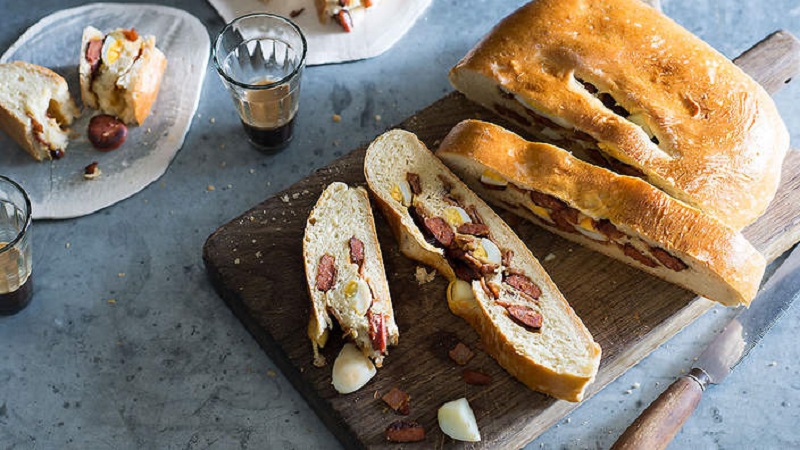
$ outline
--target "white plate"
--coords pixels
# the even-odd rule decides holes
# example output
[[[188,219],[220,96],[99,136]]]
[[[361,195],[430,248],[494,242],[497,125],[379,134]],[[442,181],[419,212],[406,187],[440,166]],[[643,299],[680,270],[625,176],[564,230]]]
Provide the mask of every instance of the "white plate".
[[[348,34],[336,23],[321,24],[318,19],[314,0],[208,0],[227,23],[242,15],[258,12],[268,12],[290,18],[291,12],[305,8],[302,14],[292,19],[302,30],[308,42],[307,65],[315,65],[344,62],[378,56],[393,46],[412,26],[425,9],[430,5],[431,0],[382,0],[363,14],[354,16],[354,30]]]
[[[80,105],[78,65],[82,33],[85,26],[91,25],[103,31],[134,27],[141,35],[156,35],[156,45],[167,57],[168,63],[158,97],[149,116],[142,126],[130,126],[126,141],[119,149],[105,153],[94,150],[85,135],[89,119],[98,112],[87,108],[71,128],[73,132],[65,157],[60,160],[37,162],[4,133],[0,132],[0,172],[21,183],[31,197],[34,219],[59,219],[87,215],[133,195],[163,175],[170,162],[182,145],[198,103],[209,57],[210,43],[207,31],[197,18],[182,10],[157,5],[98,3],[57,12],[44,18],[25,32],[0,58],[0,62],[20,60],[48,67],[66,78],[75,101]],[[98,161],[102,176],[93,180],[83,179],[83,168],[94,161]]]

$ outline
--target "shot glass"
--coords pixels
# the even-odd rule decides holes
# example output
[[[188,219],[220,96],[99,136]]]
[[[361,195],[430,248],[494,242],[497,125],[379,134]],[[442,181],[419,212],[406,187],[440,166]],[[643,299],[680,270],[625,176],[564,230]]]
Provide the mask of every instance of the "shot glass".
[[[231,95],[250,142],[257,148],[270,152],[284,148],[292,140],[295,114],[298,108],[301,76],[305,63],[307,48],[306,39],[298,26],[288,19],[270,14],[250,14],[235,19],[224,27],[215,40],[213,50],[213,61],[220,78]]]
[[[31,302],[33,290],[31,250],[29,244],[29,234],[31,222],[31,205],[29,197],[19,184],[4,176],[0,176],[0,315],[12,315],[24,309]]]

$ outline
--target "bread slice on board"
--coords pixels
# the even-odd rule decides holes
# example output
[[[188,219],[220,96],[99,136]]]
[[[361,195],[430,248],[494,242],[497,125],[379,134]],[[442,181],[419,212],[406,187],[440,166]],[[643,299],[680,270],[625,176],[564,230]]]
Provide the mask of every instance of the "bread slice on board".
[[[352,188],[341,182],[333,182],[324,190],[308,218],[303,243],[303,256],[308,287],[312,305],[308,331],[314,354],[314,364],[321,367],[326,361],[319,351],[327,342],[329,331],[333,327],[332,314],[345,334],[350,337],[366,356],[372,359],[377,367],[381,367],[388,345],[397,345],[399,334],[395,320],[381,252],[377,238],[372,212],[367,193],[362,187]]]
[[[763,214],[779,186],[782,162],[789,145],[789,134],[772,99],[762,87],[716,50],[641,0],[536,0],[524,6],[500,22],[449,73],[453,85],[471,99],[519,124],[536,139],[581,153],[619,173],[638,175],[672,196],[714,216],[737,231]]]
[[[67,84],[64,78],[47,68],[20,61],[10,63],[0,64],[0,127],[36,160],[55,159],[63,157],[68,143],[68,132],[67,128],[80,113],[69,93]]]
[[[85,106],[92,108],[117,117],[127,124],[142,124],[149,115],[156,99],[167,63],[165,55],[155,47],[155,36],[141,37],[135,30],[117,29],[105,34],[92,26],[84,28],[80,57],[79,68],[82,100]]]
[[[741,234],[702,212],[665,194],[639,178],[624,176],[579,160],[563,149],[547,144],[529,142],[497,125],[468,119],[455,126],[440,145],[436,155],[481,197],[492,204],[521,216],[557,234],[728,306],[747,304],[755,297],[765,269],[765,259]]]
[[[468,321],[480,335],[487,352],[512,375],[532,389],[569,401],[580,401],[587,386],[594,380],[600,361],[601,349],[530,251],[508,226],[480,199],[471,191],[410,132],[393,130],[378,137],[368,148],[365,159],[365,174],[368,184],[399,242],[401,251],[407,256],[435,268],[451,281],[448,304],[452,312]]]

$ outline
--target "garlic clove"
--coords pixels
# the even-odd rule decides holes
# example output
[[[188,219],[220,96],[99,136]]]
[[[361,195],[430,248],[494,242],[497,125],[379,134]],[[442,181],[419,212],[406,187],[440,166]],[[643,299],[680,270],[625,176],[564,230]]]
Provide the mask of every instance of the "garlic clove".
[[[344,394],[353,393],[368,383],[372,377],[376,374],[376,369],[372,361],[368,358],[352,343],[346,343],[337,357],[333,365],[332,376],[332,383],[337,392]]]
[[[466,398],[460,398],[460,399],[448,402],[441,406],[438,411],[438,420],[441,430],[447,435],[455,440],[471,442],[479,442],[481,438],[475,416]]]

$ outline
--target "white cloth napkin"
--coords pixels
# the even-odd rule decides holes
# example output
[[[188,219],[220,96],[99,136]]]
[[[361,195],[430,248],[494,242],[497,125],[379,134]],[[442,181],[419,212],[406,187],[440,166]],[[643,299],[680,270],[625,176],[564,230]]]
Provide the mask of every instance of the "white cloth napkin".
[[[417,19],[428,6],[432,0],[383,0],[367,10],[365,14],[354,16],[354,29],[348,34],[336,23],[320,24],[313,0],[208,0],[225,21],[229,22],[242,15],[258,12],[266,12],[283,16],[289,18],[291,12],[306,8],[300,15],[292,19],[302,30],[307,39],[308,49],[306,65],[315,65],[344,62],[377,56],[389,49],[409,30]]]

